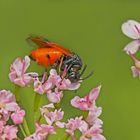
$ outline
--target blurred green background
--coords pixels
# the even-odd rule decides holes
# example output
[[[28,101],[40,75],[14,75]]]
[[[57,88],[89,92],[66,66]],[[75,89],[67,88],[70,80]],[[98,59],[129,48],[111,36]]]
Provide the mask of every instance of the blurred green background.
[[[101,117],[104,122],[103,128],[104,130],[104,134],[108,140],[140,140],[140,134],[139,132],[140,128],[140,80],[137,78],[132,78],[130,67],[133,63],[127,55],[122,50],[123,48],[130,40],[121,33],[121,24],[128,19],[134,19],[140,21],[140,0],[63,0],[0,0],[0,89],[10,89],[14,93],[14,85],[10,83],[8,76],[10,65],[16,57],[20,56],[22,57],[29,54],[32,49],[25,41],[29,34],[34,34],[41,35],[70,49],[80,55],[84,63],[88,65],[88,68],[85,75],[89,73],[91,70],[95,70],[94,76],[84,81],[80,89],[76,92],[66,92],[64,98],[62,101],[62,107],[65,112],[65,119],[80,113],[69,105],[69,100],[76,95],[84,96],[94,87],[102,83],[102,90],[97,102],[98,106],[103,106],[103,113]],[[33,116],[31,108],[34,94],[31,86],[30,88],[21,89],[22,102],[28,113],[27,117],[29,125],[33,124]],[[30,71],[44,72],[44,68],[37,66],[33,61]],[[59,137],[55,136],[49,139],[56,139]],[[34,128],[30,128],[32,132]]]

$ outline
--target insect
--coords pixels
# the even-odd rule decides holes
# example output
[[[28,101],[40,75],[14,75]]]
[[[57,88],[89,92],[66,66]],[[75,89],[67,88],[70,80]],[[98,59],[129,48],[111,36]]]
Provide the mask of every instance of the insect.
[[[59,67],[60,71],[62,71],[62,73],[65,69],[66,68],[67,73],[66,77],[73,83],[78,81],[81,80],[85,79],[89,77],[94,73],[92,72],[86,77],[82,79],[81,78],[81,77],[86,69],[86,67],[85,65],[81,73],[80,72],[83,66],[83,63],[80,57],[75,53],[66,48],[63,47],[55,43],[51,42],[46,39],[42,37],[36,36],[31,36],[26,40],[29,42],[35,43],[38,47],[38,48],[31,51],[30,55],[29,55],[31,59],[35,60],[37,63],[38,64],[43,66],[46,68],[51,65],[57,67]]]

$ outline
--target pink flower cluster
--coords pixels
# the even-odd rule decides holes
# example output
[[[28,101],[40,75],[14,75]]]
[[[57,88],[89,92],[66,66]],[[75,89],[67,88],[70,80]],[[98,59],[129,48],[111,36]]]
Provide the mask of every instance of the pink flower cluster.
[[[54,131],[58,128],[62,128],[64,127],[64,123],[60,122],[61,119],[62,121],[64,114],[64,112],[59,109],[60,110],[55,109],[54,104],[52,103],[47,105],[46,105],[41,108],[40,107],[41,114],[45,119],[47,124],[39,124],[39,122],[36,123],[36,129],[35,133],[34,133],[31,135],[25,138],[25,140],[43,140],[47,138],[48,136],[48,135],[52,134],[56,134],[56,131]]]
[[[56,129],[59,128],[65,128],[67,133],[69,134],[72,139],[72,140],[76,140],[75,135],[75,131],[78,130],[82,133],[81,134],[80,140],[106,140],[104,136],[102,134],[102,127],[103,121],[98,118],[101,114],[102,113],[102,109],[101,107],[97,107],[95,101],[99,94],[101,86],[97,86],[99,87],[93,89],[86,97],[82,98],[78,97],[78,96],[72,99],[71,102],[72,105],[77,108],[84,111],[88,111],[87,117],[83,116],[78,117],[74,118],[70,118],[67,122],[61,122],[64,116],[64,112],[59,109],[55,109],[55,107],[53,103],[46,105],[41,108],[40,107],[41,113],[41,115],[44,116],[45,119],[47,124],[41,124],[41,126],[38,122],[36,125],[37,126],[36,129],[35,133],[24,139],[27,140],[42,140],[48,137],[49,134],[56,134]]]
[[[54,128],[54,127],[49,125],[43,124],[40,125],[39,123],[36,123],[36,129],[35,133],[25,138],[24,140],[42,140],[46,139],[49,134],[54,134],[55,133]]]
[[[17,138],[17,134],[18,130],[16,125],[21,124],[23,121],[23,119],[25,115],[25,111],[21,109],[17,103],[16,102],[15,97],[10,91],[2,90],[0,92],[0,138],[3,140],[7,140],[5,139],[11,140],[15,138]],[[11,119],[13,121],[13,125],[8,125],[8,120]]]
[[[43,80],[46,79],[43,77],[46,77],[46,72],[43,76],[42,80],[40,81],[38,77],[35,79],[34,86],[34,91],[35,91],[40,94],[42,94],[46,93],[47,96],[49,101],[53,103],[58,103],[60,102],[62,97],[63,97],[63,91],[66,90],[75,90],[79,88],[80,87],[80,83],[79,82],[75,83],[70,83],[72,82],[68,79],[63,78],[59,75],[58,74],[56,70],[55,69],[51,69],[50,72],[50,74],[47,80]]]
[[[33,84],[34,90],[40,97],[43,93],[47,96],[49,103],[40,108],[40,118],[37,120],[35,120],[35,124],[36,128],[33,134],[27,134],[26,128],[25,131],[24,140],[42,140],[47,139],[49,135],[57,133],[57,129],[61,129],[61,128],[65,129],[66,134],[73,140],[76,140],[75,131],[78,130],[81,132],[80,140],[107,140],[102,134],[103,130],[102,129],[103,122],[99,118],[102,112],[102,108],[96,106],[96,100],[100,93],[101,85],[91,90],[90,93],[83,98],[76,96],[71,100],[71,105],[76,108],[80,109],[84,115],[78,116],[74,118],[70,118],[65,122],[63,121],[64,115],[64,111],[60,108],[57,107],[58,103],[60,103],[63,96],[65,90],[76,90],[81,86],[81,81],[75,82],[77,83],[72,83],[70,80],[65,78],[64,75],[66,75],[65,71],[60,75],[55,69],[51,69],[49,73],[45,72],[43,76],[39,76],[39,74],[35,72],[27,72],[30,65],[30,58],[26,55],[25,58],[17,58],[13,63],[10,68],[9,78],[12,82],[20,87],[31,86],[29,85]],[[13,94],[9,91],[4,90],[0,92],[0,138],[5,139],[12,140],[17,138],[17,134],[18,130],[17,125],[22,123],[25,115],[25,111],[21,109],[17,103]],[[10,118],[13,122],[13,125],[8,125],[7,122]],[[42,119],[46,121],[41,121]]]
[[[102,112],[102,108],[96,106],[96,102],[95,101],[99,95],[99,94],[101,87],[102,86],[99,86],[95,88],[91,90],[91,91],[88,95],[83,98],[77,97],[79,96],[74,97],[71,101],[72,106],[73,106],[80,109],[81,110],[86,111],[84,112],[88,111],[88,115],[87,116],[83,116],[77,117],[74,119],[70,119],[66,125],[67,130],[66,130],[71,136],[73,140],[76,140],[74,136],[74,132],[77,128],[78,129],[80,130],[82,134],[80,138],[80,140],[106,140],[104,136],[102,134],[102,127],[103,121],[98,118],[101,114]]]
[[[34,91],[38,93],[39,94],[46,94],[48,98],[49,101],[54,103],[58,103],[60,102],[62,97],[63,97],[63,90],[77,90],[80,86],[80,82],[74,83],[73,83],[68,79],[63,78],[59,75],[55,69],[51,69],[50,72],[49,77],[47,77],[47,73],[45,72],[40,82],[39,78],[38,73],[34,72],[25,73],[30,65],[30,58],[27,56],[26,55],[24,59],[18,58],[17,58],[11,66],[10,68],[10,72],[9,77],[11,81],[17,85],[22,87],[27,86],[29,86],[33,81],[34,85]]]
[[[137,21],[131,20],[126,21],[128,22],[123,23],[122,28],[122,32],[127,36],[132,39],[134,40],[127,45],[126,46],[124,49],[124,50],[130,57],[133,61],[134,62],[134,66],[131,66],[131,69],[133,77],[138,77],[136,76],[140,77],[140,61],[136,58],[134,54],[139,50],[140,44],[140,23],[137,22]]]

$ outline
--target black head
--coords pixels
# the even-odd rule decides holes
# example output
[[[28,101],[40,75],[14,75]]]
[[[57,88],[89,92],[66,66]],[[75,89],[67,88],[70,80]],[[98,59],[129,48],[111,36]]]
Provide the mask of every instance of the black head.
[[[73,55],[67,56],[64,57],[62,67],[61,65],[61,69],[63,72],[66,66],[67,70],[67,78],[70,79],[71,82],[77,82],[80,78],[81,74],[80,76],[80,71],[83,65],[81,58],[76,54],[73,53]]]
[[[81,59],[78,55],[73,53],[73,55],[68,56],[64,56],[62,65],[61,66],[61,71],[64,71],[66,67],[67,76],[66,77],[73,83],[80,81],[78,80],[83,80],[88,78],[89,77],[94,73],[92,72],[87,76],[86,77],[81,79],[81,77],[85,71],[87,66],[85,65],[81,73],[80,70],[82,69],[83,65],[83,63]]]
[[[78,80],[83,80],[87,78],[92,75],[93,72],[91,73],[86,77],[82,79],[81,78],[81,77],[85,71],[87,66],[85,65],[81,73],[80,70],[82,69],[83,65],[81,58],[76,54],[74,54],[70,56],[65,56],[64,61],[63,59],[63,63],[61,68],[62,72],[66,66],[67,68],[67,78],[73,83],[80,81]]]

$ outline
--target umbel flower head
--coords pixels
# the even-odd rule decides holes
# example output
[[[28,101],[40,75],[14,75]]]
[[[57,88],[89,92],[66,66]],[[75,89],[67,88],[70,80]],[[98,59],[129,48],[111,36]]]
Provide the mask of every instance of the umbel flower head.
[[[10,91],[2,90],[0,92],[0,140],[12,140],[18,137],[17,136],[18,129],[16,125],[23,123],[23,119],[25,115],[25,111],[20,108],[18,104],[17,104],[14,96]],[[8,121],[11,119],[13,121],[13,125],[8,125]]]
[[[74,119],[70,119],[66,125],[67,130],[66,130],[71,136],[74,140],[75,130],[80,130],[82,134],[80,138],[80,140],[106,140],[106,139],[102,134],[102,129],[103,121],[98,118],[101,114],[102,112],[102,108],[96,106],[96,100],[99,95],[99,94],[101,87],[102,86],[99,86],[95,88],[91,90],[91,91],[88,95],[83,98],[78,97],[74,97],[71,101],[72,106],[81,109],[79,110],[88,111],[88,116],[87,114],[86,118],[81,116],[78,118],[77,117]]]
[[[7,122],[11,116],[12,121],[13,119],[14,124],[19,124],[23,122],[23,119],[25,115],[25,111],[20,109],[19,105],[17,104],[14,96],[10,91],[2,90],[0,92],[0,121],[2,121]]]
[[[82,81],[72,82],[64,76],[63,78],[64,73],[60,73],[55,69],[51,69],[48,74],[46,71],[41,78],[38,73],[34,72],[27,72],[30,65],[30,58],[26,55],[25,58],[17,58],[11,66],[10,71],[9,77],[12,82],[20,87],[30,86],[33,82],[33,89],[36,95],[34,101],[35,129],[33,133],[29,133],[27,129],[28,125],[26,123],[26,127],[22,128],[21,124],[24,124],[25,120],[25,112],[16,102],[15,96],[9,91],[4,90],[0,91],[0,136],[4,139],[13,140],[18,137],[17,131],[22,132],[23,136],[24,136],[24,140],[42,140],[46,139],[53,134],[57,134],[57,129],[65,129],[65,133],[73,140],[77,140],[76,139],[75,133],[77,130],[81,132],[81,137],[80,135],[79,140],[106,140],[102,134],[103,130],[102,129],[103,121],[99,118],[102,112],[102,108],[96,106],[96,100],[98,97],[100,92],[101,86],[96,86],[98,87],[92,89],[89,94],[82,98],[76,95],[71,101],[71,105],[76,108],[81,110],[84,115],[86,111],[86,116],[82,115],[70,118],[63,122],[63,120],[65,113],[62,109],[60,103],[63,96],[68,96],[63,92],[66,90],[77,90],[80,86]],[[38,106],[37,109],[40,108],[40,114],[39,118],[35,115],[39,113],[36,109],[36,104],[39,104],[39,100],[36,100],[36,98],[44,97],[43,94],[46,94],[48,101],[48,105],[42,105],[42,107]],[[8,125],[8,120],[12,120],[12,125]],[[18,124],[22,131],[18,130]]]
[[[31,135],[25,138],[25,140],[37,140],[35,139],[43,140],[48,137],[48,135],[52,134],[56,134],[58,132],[55,130],[62,128],[64,129],[65,127],[66,132],[71,138],[72,140],[76,140],[75,134],[76,130],[79,130],[81,133],[80,140],[106,140],[106,139],[102,134],[103,130],[102,129],[103,121],[99,119],[99,115],[100,116],[102,112],[102,108],[96,106],[96,100],[99,94],[101,86],[99,86],[95,88],[91,90],[91,91],[88,95],[83,98],[76,100],[75,99],[75,98],[71,100],[72,105],[75,107],[80,109],[84,111],[88,111],[88,113],[86,117],[85,116],[81,116],[73,118],[68,119],[66,122],[63,122],[62,120],[64,116],[64,111],[62,111],[61,107],[60,109],[56,109],[54,104],[52,103],[51,103],[40,108],[41,114],[45,119],[46,123],[41,124],[37,123],[36,126],[37,126],[35,132]],[[82,108],[80,106],[81,104]],[[79,101],[80,99],[80,103]]]
[[[73,83],[68,79],[63,78],[59,75],[55,69],[51,69],[49,74],[48,79],[44,80],[45,74],[43,77],[41,81],[40,81],[38,77],[37,76],[34,82],[34,91],[40,94],[44,94],[44,92],[47,96],[49,101],[54,103],[58,103],[60,102],[62,97],[63,97],[63,91],[66,90],[77,90],[80,86],[80,82]]]

